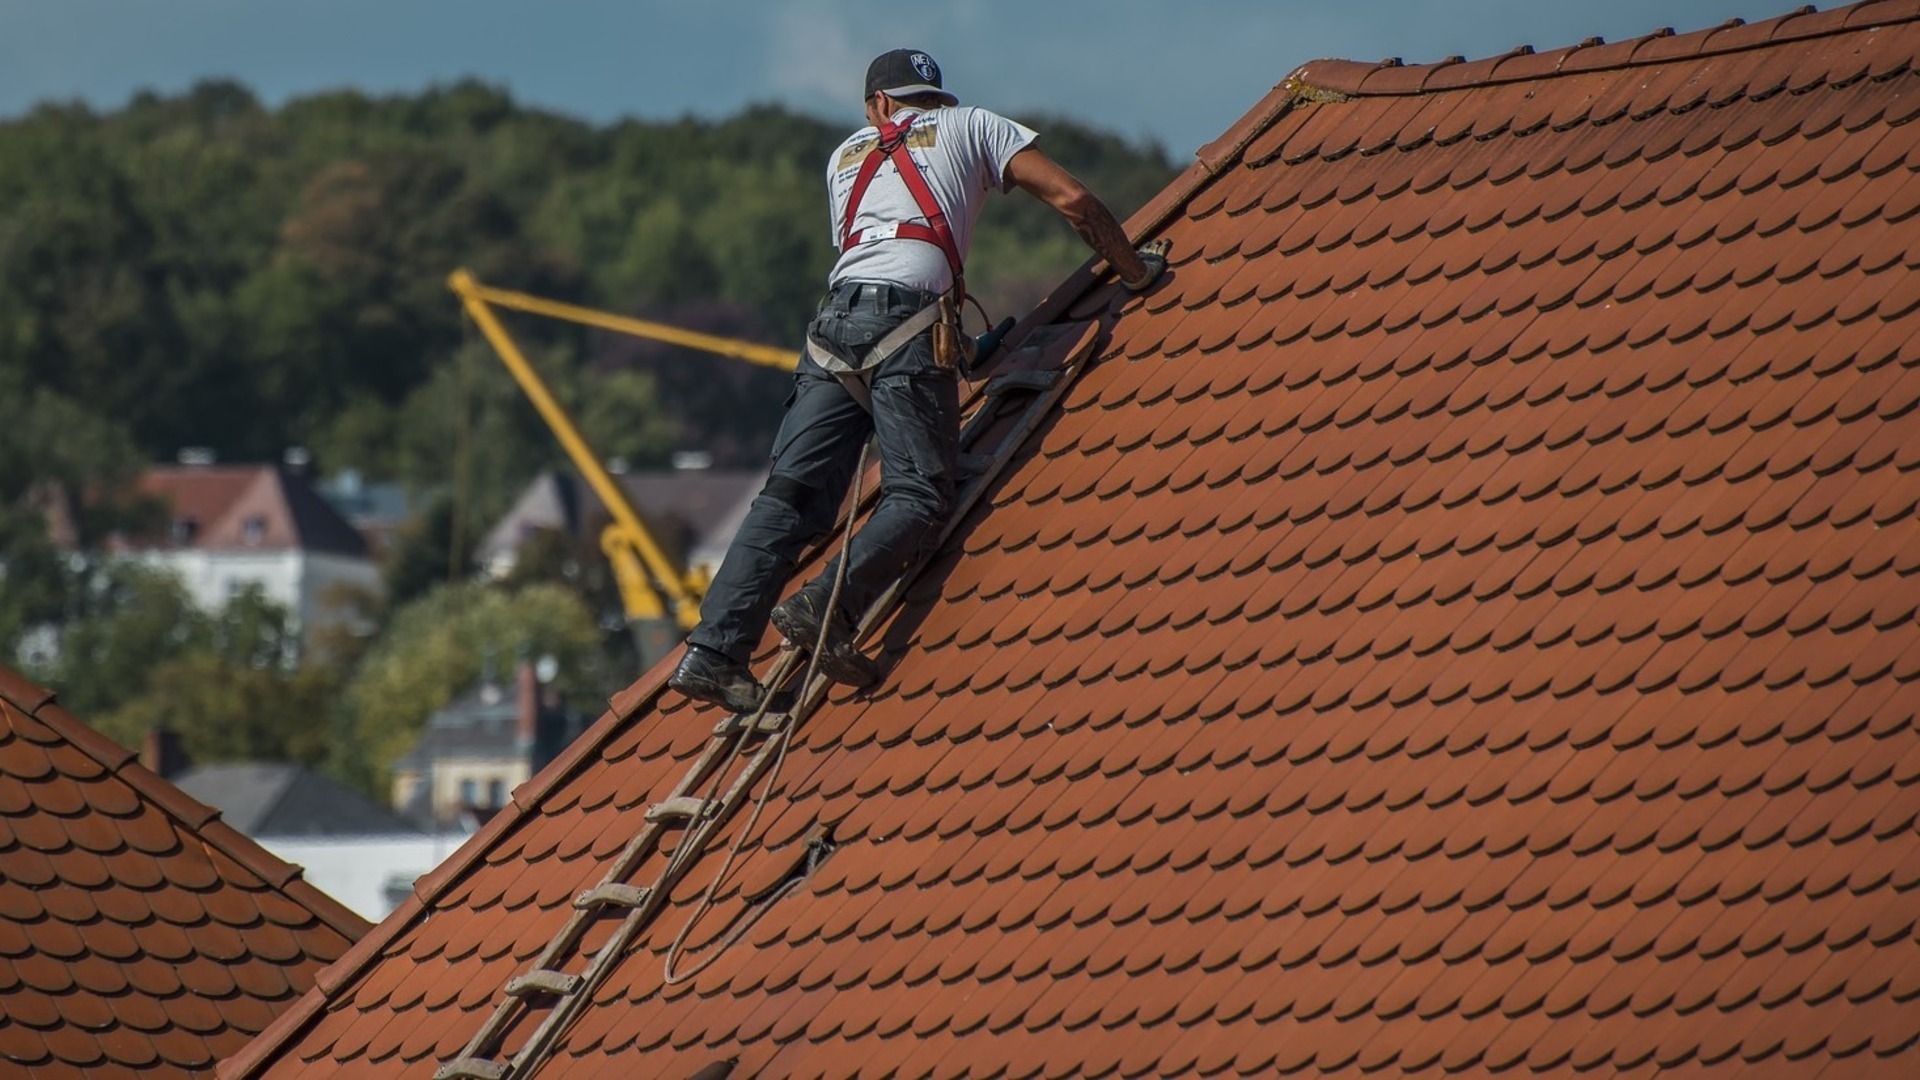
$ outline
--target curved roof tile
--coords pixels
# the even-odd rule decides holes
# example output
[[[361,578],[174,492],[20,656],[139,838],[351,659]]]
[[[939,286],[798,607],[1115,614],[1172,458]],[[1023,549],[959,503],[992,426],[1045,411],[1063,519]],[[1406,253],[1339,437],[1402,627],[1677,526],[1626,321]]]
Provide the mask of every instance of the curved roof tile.
[[[1082,271],[1029,319],[1025,362],[1086,348],[1092,358],[879,637],[888,677],[869,694],[838,693],[799,730],[736,880],[759,888],[806,860],[798,846],[816,823],[838,844],[816,871],[755,907],[728,881],[691,937],[740,941],[687,981],[666,985],[661,961],[719,864],[712,853],[624,957],[539,1075],[736,1069],[741,1075],[1539,1075],[1769,1072],[1894,1078],[1920,1063],[1920,315],[1905,220],[1920,204],[1920,128],[1901,122],[1920,95],[1920,2],[1896,0],[1758,24],[1434,66],[1312,62],[1257,104],[1131,224],[1176,246],[1171,281],[1142,299]],[[228,1076],[415,1076],[458,1053],[517,974],[704,746],[716,716],[662,690],[663,667],[618,696],[611,712],[373,935],[353,964],[225,1068]]]
[[[344,955],[369,924],[300,879],[299,869],[272,856],[134,760],[133,754],[83,725],[55,703],[52,693],[0,668],[0,938],[0,1060],[35,1075],[160,1073],[186,1075],[209,1072],[216,1060],[236,1052],[316,983],[316,972]]]

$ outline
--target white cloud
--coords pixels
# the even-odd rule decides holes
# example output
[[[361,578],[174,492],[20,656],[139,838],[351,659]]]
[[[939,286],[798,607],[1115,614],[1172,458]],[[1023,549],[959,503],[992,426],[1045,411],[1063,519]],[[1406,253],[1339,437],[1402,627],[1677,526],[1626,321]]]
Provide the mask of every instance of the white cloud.
[[[781,8],[767,28],[767,69],[771,89],[779,96],[802,100],[857,101],[858,82],[870,57],[861,56],[850,33],[850,21],[836,12],[824,18],[818,8],[836,6],[808,4]]]
[[[716,5],[680,0],[552,0],[531,20],[523,0],[473,0],[450,22],[444,0],[334,0],[325,4],[231,0],[0,0],[0,117],[19,112],[44,97],[78,97],[112,108],[139,86],[178,91],[202,76],[232,75],[250,83],[268,100],[346,85],[402,91],[466,74],[510,85],[523,100],[603,121],[619,116],[727,115],[748,102],[773,100],[835,121],[858,122],[860,80],[871,57],[894,46],[924,47],[945,65],[949,87],[965,101],[1007,112],[1043,111],[1076,116],[1128,136],[1153,134],[1179,158],[1220,132],[1297,64],[1323,56],[1371,60],[1396,53],[1417,64],[1452,53],[1487,57],[1527,40],[1543,49],[1599,34],[1618,40],[1669,22],[1684,30],[1712,25],[1734,13],[1757,20],[1782,13],[1800,0],[1617,0],[1602,6],[1531,0],[1353,0],[1326,6],[1291,0],[1099,0],[951,0],[936,7],[876,7],[853,0],[734,0]]]

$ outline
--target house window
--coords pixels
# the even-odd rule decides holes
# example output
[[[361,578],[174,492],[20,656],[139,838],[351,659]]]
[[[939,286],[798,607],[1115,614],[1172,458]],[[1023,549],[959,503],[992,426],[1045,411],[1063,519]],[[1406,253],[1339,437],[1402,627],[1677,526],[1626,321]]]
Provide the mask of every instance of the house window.
[[[504,784],[501,779],[496,778],[488,780],[487,785],[488,800],[487,809],[497,809],[503,806],[505,799]]]
[[[266,519],[261,516],[251,516],[244,520],[242,526],[242,540],[248,545],[258,545],[264,539],[266,528]]]
[[[462,806],[472,807],[477,805],[477,799],[478,787],[477,782],[474,778],[468,777],[459,781],[459,798]]]
[[[170,537],[175,544],[184,545],[191,544],[197,531],[197,520],[189,515],[173,519],[170,529]]]

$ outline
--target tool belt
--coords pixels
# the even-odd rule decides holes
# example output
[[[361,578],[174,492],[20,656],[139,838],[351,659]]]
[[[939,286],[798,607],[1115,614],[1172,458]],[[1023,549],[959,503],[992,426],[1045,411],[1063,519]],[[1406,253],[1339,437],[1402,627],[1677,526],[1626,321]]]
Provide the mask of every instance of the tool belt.
[[[963,331],[961,316],[961,286],[937,295],[879,283],[852,282],[836,288],[821,304],[821,317],[837,312],[850,314],[862,308],[875,315],[898,303],[921,303],[921,307],[866,348],[821,332],[819,319],[809,326],[806,341],[807,355],[823,369],[838,374],[872,370],[931,327],[934,364],[943,369],[966,371],[970,367],[976,342]]]
[[[967,370],[974,342],[960,329],[958,289],[941,294],[932,294],[881,283],[843,283],[827,296],[806,335],[806,356],[828,373],[836,376],[863,407],[871,409],[868,382],[881,364],[922,335],[930,333],[934,363],[941,368]],[[919,307],[876,339],[847,340],[845,333],[836,333],[830,319],[860,312],[874,316],[916,302]]]
[[[823,337],[810,327],[806,342],[807,355],[822,368],[834,374],[857,374],[871,371],[930,327],[936,326],[940,319],[943,300],[935,300],[897,325],[870,347],[858,352],[842,344]],[[936,332],[936,362],[939,362],[938,337]]]
[[[955,287],[936,301],[937,314],[933,326],[933,349],[936,366],[946,370],[957,370],[963,374],[970,374],[974,357],[975,339],[964,332],[961,319],[961,307],[964,296],[962,285],[956,283]]]

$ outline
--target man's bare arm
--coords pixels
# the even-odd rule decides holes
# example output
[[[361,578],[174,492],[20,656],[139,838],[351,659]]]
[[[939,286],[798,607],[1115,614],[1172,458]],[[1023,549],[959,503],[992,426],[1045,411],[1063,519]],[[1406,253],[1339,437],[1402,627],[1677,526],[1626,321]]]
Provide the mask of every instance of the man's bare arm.
[[[1085,242],[1112,267],[1123,283],[1144,281],[1148,276],[1148,269],[1110,209],[1081,182],[1036,147],[1029,146],[1015,154],[1004,169],[1007,180],[1038,198],[1062,215]]]

